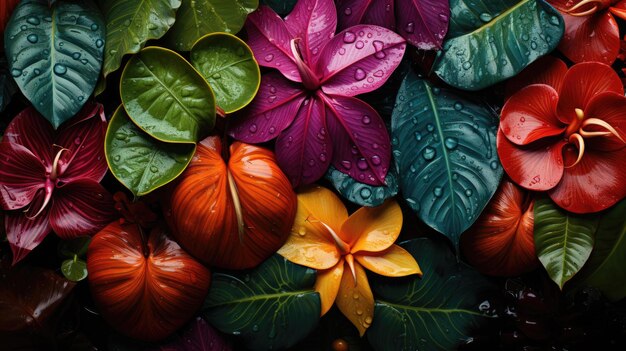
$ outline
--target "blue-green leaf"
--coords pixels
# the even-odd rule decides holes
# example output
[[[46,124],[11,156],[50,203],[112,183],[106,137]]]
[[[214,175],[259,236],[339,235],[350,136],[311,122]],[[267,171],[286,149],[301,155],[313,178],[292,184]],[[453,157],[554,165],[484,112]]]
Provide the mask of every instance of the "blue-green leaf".
[[[387,186],[374,186],[367,184],[358,182],[347,174],[341,172],[331,165],[326,174],[325,178],[330,181],[334,188],[338,191],[341,196],[349,201],[359,205],[372,207],[382,205],[387,199],[396,195],[398,191],[397,172],[393,168],[389,170],[385,179]]]

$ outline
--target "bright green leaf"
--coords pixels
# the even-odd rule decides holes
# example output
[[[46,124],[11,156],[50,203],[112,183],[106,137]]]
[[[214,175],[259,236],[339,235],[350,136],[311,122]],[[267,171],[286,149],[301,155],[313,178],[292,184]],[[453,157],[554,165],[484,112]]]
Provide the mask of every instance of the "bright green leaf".
[[[75,255],[74,259],[68,259],[64,261],[61,266],[61,270],[64,276],[71,281],[77,282],[82,280],[86,278],[88,274],[86,262],[81,259],[78,259]]]
[[[398,192],[397,172],[393,168],[389,170],[385,179],[387,186],[374,186],[357,181],[348,175],[341,172],[331,165],[328,170],[325,177],[339,193],[344,198],[349,201],[359,205],[372,207],[381,205],[389,198],[395,196]]]

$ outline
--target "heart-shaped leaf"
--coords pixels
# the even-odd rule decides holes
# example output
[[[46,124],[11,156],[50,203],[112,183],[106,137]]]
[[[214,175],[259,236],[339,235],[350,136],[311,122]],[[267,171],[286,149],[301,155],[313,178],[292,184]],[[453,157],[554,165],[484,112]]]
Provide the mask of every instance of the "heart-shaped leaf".
[[[340,193],[342,197],[358,205],[372,207],[382,205],[387,199],[396,195],[398,190],[397,172],[393,169],[389,170],[385,179],[386,185],[382,186],[375,186],[359,182],[352,178],[347,174],[341,172],[331,165],[325,176],[331,183],[336,190]]]
[[[586,216],[569,213],[559,208],[548,198],[536,199],[535,206],[535,215],[534,238],[537,256],[553,281],[562,289],[564,284],[574,276],[583,266],[589,257],[594,245],[594,234],[598,226],[599,219],[595,216]]]
[[[129,118],[124,109],[120,105],[112,117],[107,130],[105,145],[105,154],[109,168],[117,179],[137,196],[142,196],[168,183],[180,175],[189,163],[195,150],[195,144],[178,144],[164,143],[152,138],[137,127]]]
[[[206,136],[213,128],[215,121],[215,99],[212,91],[206,80],[180,55],[168,49],[157,47],[149,47],[143,49],[128,62],[121,76],[120,89],[120,94],[125,110],[136,125],[156,139],[167,142],[194,143]]]
[[[88,275],[87,267],[86,262],[79,258],[75,256],[74,259],[70,259],[63,261],[61,267],[61,271],[66,278],[71,281],[77,282],[85,279]]]
[[[492,111],[484,105],[455,94],[451,91],[434,87],[411,72],[405,79],[398,93],[397,106],[392,113],[392,142],[394,156],[398,169],[400,188],[408,204],[426,224],[450,238],[457,248],[460,234],[472,225],[497,189],[502,173],[496,150],[496,130],[498,123]]]
[[[475,2],[471,0],[450,0],[451,11],[450,28],[441,54],[435,63],[434,69],[438,76],[451,85],[464,90],[479,90],[516,75],[533,61],[555,49],[564,33],[564,22],[559,12],[543,0],[493,0],[486,2]]]
[[[15,9],[5,31],[5,47],[11,73],[23,93],[40,113],[56,128],[62,123],[78,113],[93,91],[102,65],[104,40],[104,22],[97,7],[91,0],[77,1],[63,1],[49,6],[46,0],[21,1]]]
[[[191,50],[191,61],[194,66],[205,78],[209,83],[215,95],[217,105],[227,113],[232,113],[244,107],[250,103],[258,91],[260,83],[260,72],[259,67],[250,48],[240,39],[233,35],[225,33],[214,33],[203,37],[195,43]]]
[[[294,264],[276,254],[250,272],[229,273],[215,273],[202,313],[210,323],[222,332],[239,336],[248,349],[255,350],[284,349],[292,346],[311,332],[318,323],[321,307],[319,294],[313,288],[316,277],[315,270]]]
[[[459,263],[445,243],[424,238],[420,238],[399,244],[418,260],[424,277],[389,278],[373,274],[370,281],[376,300],[373,323],[367,333],[370,344],[377,350],[451,350],[468,340],[473,330],[487,320],[484,312],[490,308],[489,302],[485,300],[486,296],[493,288],[485,278],[476,271],[463,263]]]
[[[178,51],[189,51],[197,40],[209,33],[220,32],[226,32],[235,34],[241,30],[248,14],[254,11],[258,6],[258,0],[231,0],[227,1],[219,0],[182,0],[182,4],[176,15],[176,21],[166,37],[169,46]]]

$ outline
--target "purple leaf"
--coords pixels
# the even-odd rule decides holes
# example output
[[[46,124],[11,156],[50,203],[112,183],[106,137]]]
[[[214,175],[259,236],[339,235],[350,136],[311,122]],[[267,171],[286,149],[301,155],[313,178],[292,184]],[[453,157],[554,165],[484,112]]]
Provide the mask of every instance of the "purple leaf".
[[[329,167],[332,156],[332,150],[326,126],[326,120],[324,102],[316,97],[306,100],[296,116],[292,124],[278,136],[275,148],[278,164],[288,177],[294,188],[298,186],[312,183],[321,178]]]
[[[7,236],[13,255],[13,265],[21,260],[31,251],[41,243],[46,236],[50,233],[51,229],[48,218],[48,209],[44,208],[43,212],[31,220],[19,211],[10,211],[5,213],[5,227]],[[38,201],[34,201],[32,205],[40,205],[43,201],[43,195],[38,197]]]
[[[278,69],[286,78],[299,83],[301,79],[290,48],[290,41],[292,37],[283,20],[270,8],[266,6],[260,6],[257,10],[249,15],[245,25],[248,35],[248,44],[252,50],[259,65]]]
[[[388,29],[371,25],[357,25],[336,35],[325,47],[317,64],[318,72],[322,72],[322,90],[328,94],[352,96],[372,91],[382,86],[402,60],[406,45],[404,39]]]
[[[230,135],[239,140],[251,143],[259,143],[274,139],[286,128],[291,124],[298,111],[301,104],[305,97],[305,93],[301,87],[287,80],[278,73],[273,72],[263,75],[258,93],[253,101],[247,109],[241,114],[231,119]]]
[[[333,165],[340,171],[363,183],[374,185],[384,185],[386,175],[388,171],[391,157],[389,136],[383,121],[376,111],[367,104],[356,98],[336,96],[326,96],[319,94],[324,100],[326,105],[326,118],[328,129],[333,138]]]
[[[397,32],[405,38],[411,44],[420,49],[427,50],[440,49],[448,29],[448,24],[450,16],[449,0],[403,0],[397,2],[396,12],[397,16]]]
[[[285,19],[285,23],[293,38],[301,38],[301,50],[305,62],[312,66],[316,60],[322,48],[333,36],[335,32],[337,24],[337,19],[335,7],[332,0],[299,0],[293,10]]]
[[[229,351],[233,350],[231,343],[220,335],[217,331],[201,318],[197,317],[183,332],[177,339],[166,345],[154,349],[153,351]]]
[[[0,168],[0,203],[4,210],[16,210],[26,206],[32,201],[38,190],[45,187],[46,181],[45,177],[46,169],[39,159],[30,151],[21,145],[3,141],[0,144],[0,155],[2,155],[4,160]]]
[[[339,28],[342,30],[358,24],[369,24],[381,26],[393,30],[395,29],[394,0],[338,0],[337,5],[337,9],[339,21]]]
[[[51,124],[47,120],[43,119],[39,113],[32,107],[28,107],[17,115],[13,119],[9,124],[4,133],[2,141],[22,145],[39,157],[47,168],[51,166],[54,155],[51,147],[54,143],[54,131]]]

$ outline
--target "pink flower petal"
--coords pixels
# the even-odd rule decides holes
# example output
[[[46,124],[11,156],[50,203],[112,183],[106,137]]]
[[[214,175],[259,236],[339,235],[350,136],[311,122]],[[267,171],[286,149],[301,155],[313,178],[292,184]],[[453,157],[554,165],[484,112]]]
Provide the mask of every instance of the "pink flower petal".
[[[50,231],[51,229],[48,218],[48,207],[36,217],[32,219],[27,218],[25,214],[21,211],[10,211],[5,214],[5,227],[7,236],[13,255],[13,265],[21,260],[31,251],[40,244]]]
[[[395,26],[394,0],[337,0],[337,10],[339,21],[339,29],[342,30],[360,24],[370,24],[379,26],[394,30]]]
[[[0,178],[0,204],[3,209],[8,210],[13,210],[21,208],[32,202],[38,190],[44,188],[46,183],[46,169],[39,158],[38,158],[24,146],[14,143],[3,141],[0,144]],[[39,129],[35,127],[33,130]]]
[[[312,66],[318,57],[323,47],[333,36],[335,32],[337,24],[337,19],[335,6],[333,0],[300,0],[296,4],[293,10],[285,19],[285,24],[293,38],[301,38],[301,50],[305,62]]]
[[[35,156],[41,160],[47,168],[50,168],[54,157],[52,146],[54,142],[54,137],[55,133],[51,124],[44,118],[32,107],[28,107],[18,114],[9,124],[4,133],[2,140],[5,142],[10,142],[22,145],[32,152]]]
[[[397,32],[405,38],[411,44],[422,50],[430,50],[437,49],[442,47],[443,40],[447,32],[450,15],[450,8],[448,0],[406,0],[402,1],[398,1],[396,10],[397,18]]]

